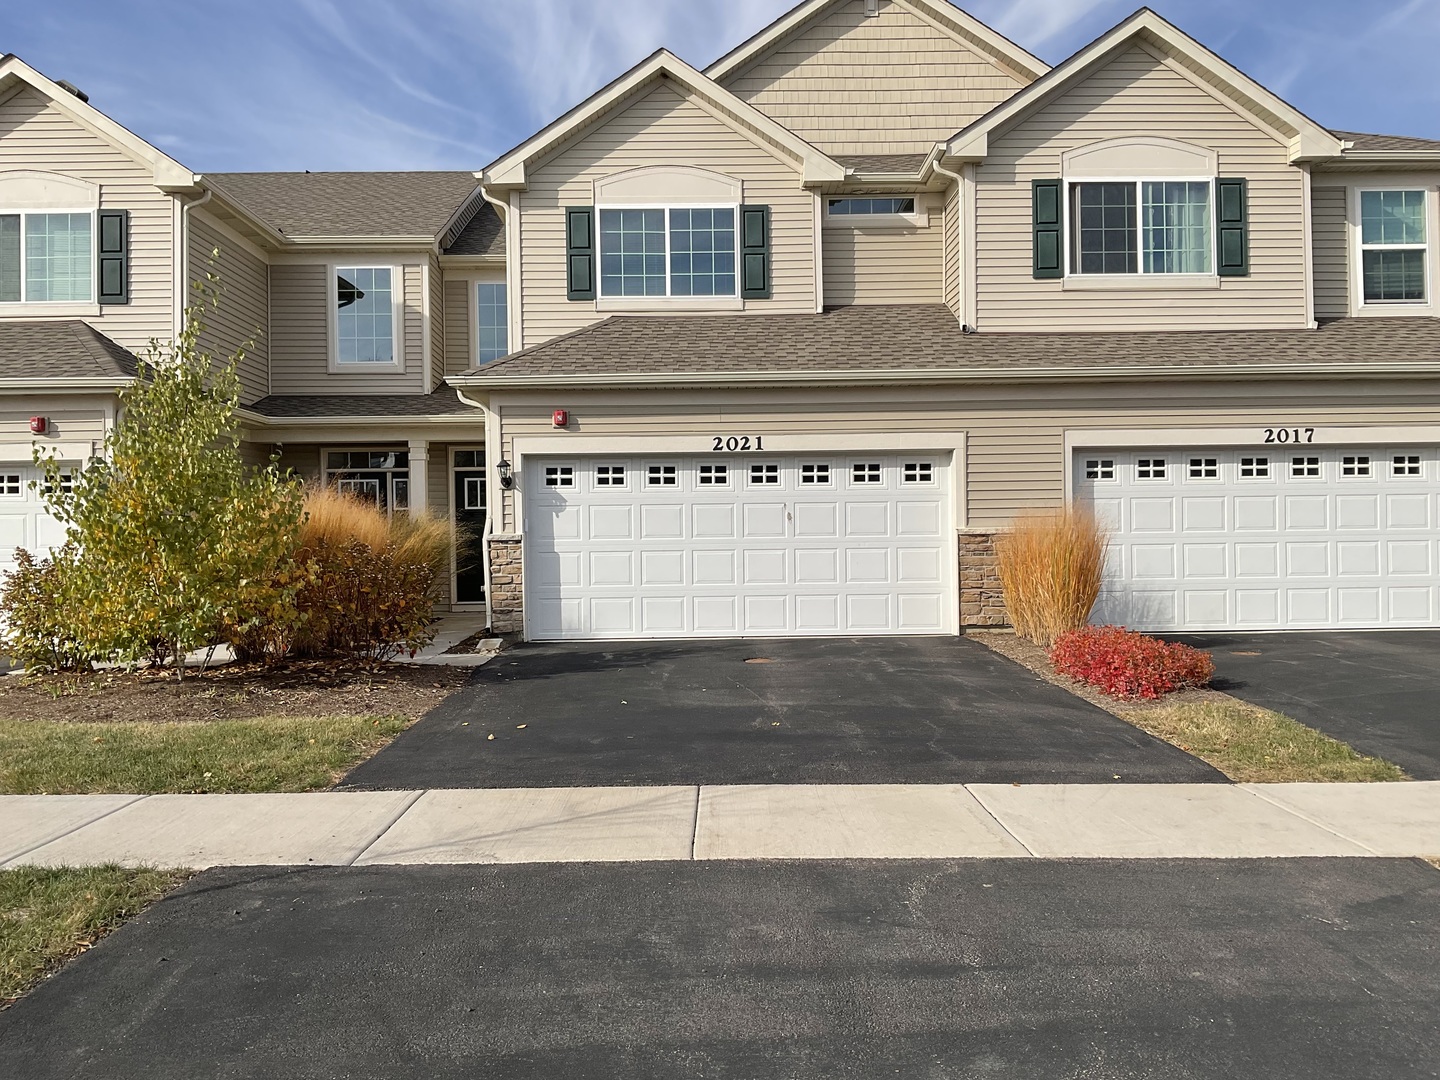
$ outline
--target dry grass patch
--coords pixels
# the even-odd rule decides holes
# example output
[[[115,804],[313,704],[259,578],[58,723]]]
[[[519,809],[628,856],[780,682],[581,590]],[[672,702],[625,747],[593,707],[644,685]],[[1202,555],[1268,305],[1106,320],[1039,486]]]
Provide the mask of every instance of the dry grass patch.
[[[61,966],[66,961],[93,946],[104,935],[136,915],[189,877],[190,872],[111,867],[83,868],[23,868],[0,871],[0,1008],[8,1007],[25,991]]]
[[[1155,702],[1137,703],[1118,701],[1056,672],[1044,649],[1013,634],[998,632],[975,632],[967,635],[1090,703],[1212,765],[1232,781],[1255,783],[1315,782],[1391,782],[1409,779],[1397,765],[1361,754],[1348,745],[1285,716],[1213,690],[1185,691]]]
[[[996,540],[997,567],[1007,608],[1018,635],[1042,645],[1050,645],[1065,632],[1085,627],[1101,589],[1108,536],[1105,530],[1091,514],[1074,508],[1036,513],[1017,520],[1011,530]]]

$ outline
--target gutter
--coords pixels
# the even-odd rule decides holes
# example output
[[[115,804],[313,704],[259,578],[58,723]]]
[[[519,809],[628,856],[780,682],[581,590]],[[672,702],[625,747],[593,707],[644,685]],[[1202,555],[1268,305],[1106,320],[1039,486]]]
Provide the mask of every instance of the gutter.
[[[449,414],[405,416],[398,415],[308,416],[274,416],[240,408],[235,412],[245,423],[261,427],[285,427],[299,425],[319,427],[367,425],[391,427],[396,426],[474,424],[478,418],[469,414]]]
[[[53,379],[0,379],[0,393],[19,392],[42,392],[52,394],[69,394],[92,393],[98,391],[116,391],[133,383],[134,377],[118,377],[70,379],[58,385]]]

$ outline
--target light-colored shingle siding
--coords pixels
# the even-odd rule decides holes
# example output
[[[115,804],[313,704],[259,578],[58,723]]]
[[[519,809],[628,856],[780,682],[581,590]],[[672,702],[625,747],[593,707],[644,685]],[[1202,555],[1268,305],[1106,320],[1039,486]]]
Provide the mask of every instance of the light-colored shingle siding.
[[[1302,172],[1289,164],[1286,146],[1141,47],[1133,47],[1047,105],[1040,107],[1009,131],[991,139],[990,154],[977,173],[977,320],[981,331],[1295,328],[1306,323]],[[1221,288],[1178,291],[1064,291],[1060,280],[1033,280],[1031,180],[1060,178],[1063,151],[1120,136],[1163,136],[1212,148],[1219,156],[1219,175],[1249,179],[1250,276],[1223,279]]]
[[[445,374],[456,374],[474,366],[474,358],[470,338],[470,294],[471,284],[469,280],[451,278],[444,281]]]
[[[101,209],[124,209],[130,212],[129,239],[130,303],[104,306],[99,316],[86,316],[86,320],[114,341],[139,354],[152,338],[167,340],[173,335],[174,200],[154,187],[150,170],[73,120],[39,94],[27,88],[0,102],[0,170],[34,170],[70,176],[99,185]]]
[[[445,340],[446,336],[445,303],[443,277],[437,255],[431,254],[428,263],[429,322],[431,355],[430,388],[438,386],[445,376]]]
[[[218,275],[221,293],[218,306],[205,312],[206,331],[201,338],[201,344],[217,362],[223,362],[243,347],[246,355],[239,366],[243,404],[253,403],[269,393],[269,269],[266,263],[218,230],[196,210],[189,215],[188,274],[190,281],[204,281],[207,272]],[[212,264],[212,252],[219,251]]]
[[[404,372],[329,373],[327,309],[329,291],[325,264],[275,264],[271,267],[271,386],[273,394],[405,394],[422,392],[424,324],[421,304],[422,274],[420,265],[403,266],[403,349],[406,360]],[[384,265],[384,259],[355,258],[355,263]]]
[[[877,17],[866,17],[864,0],[852,0],[829,10],[723,81],[727,89],[823,150],[835,154],[925,153],[1023,87],[1021,82],[897,3],[881,0]]]
[[[1343,187],[1317,187],[1312,189],[1312,222],[1314,253],[1315,311],[1317,319],[1341,318],[1350,315],[1350,247],[1347,220],[1347,189]]]
[[[943,238],[943,300],[957,317],[962,317],[963,299],[961,293],[961,185],[953,181],[946,194],[944,209]]]
[[[823,234],[824,294],[826,305],[940,303],[944,298],[944,225],[940,211],[935,211],[926,229],[888,230],[847,227],[826,227]]]
[[[801,187],[798,171],[683,96],[668,83],[662,84],[546,162],[531,169],[529,189],[521,195],[522,292],[525,346],[533,346],[606,317],[592,303],[567,301],[564,208],[593,203],[593,180],[621,171],[648,165],[689,165],[743,179],[745,202],[771,206],[773,300],[747,302],[747,310],[781,313],[815,311],[813,197]]]

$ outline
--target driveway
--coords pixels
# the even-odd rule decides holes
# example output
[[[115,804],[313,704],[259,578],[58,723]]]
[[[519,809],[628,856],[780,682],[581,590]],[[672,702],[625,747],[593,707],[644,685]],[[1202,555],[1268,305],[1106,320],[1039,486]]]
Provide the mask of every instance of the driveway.
[[[1061,690],[973,641],[953,638],[719,641],[519,646],[477,671],[476,680],[347,777],[343,786],[374,789],[729,784],[763,784],[1223,782],[1223,777],[1204,763]]]
[[[211,871],[113,935],[0,1016],[0,1062],[17,1079],[191,1080],[196,1077],[360,1078],[779,1078],[1164,1077],[1171,1080],[1249,1076],[1288,1080],[1433,1077],[1440,1054],[1439,873],[1420,861],[1249,860],[1030,861],[640,864]]]
[[[1440,631],[1194,635],[1179,639],[1214,652],[1217,668],[1217,687],[1243,699],[1290,716],[1365,753],[1392,761],[1417,780],[1440,780]]]

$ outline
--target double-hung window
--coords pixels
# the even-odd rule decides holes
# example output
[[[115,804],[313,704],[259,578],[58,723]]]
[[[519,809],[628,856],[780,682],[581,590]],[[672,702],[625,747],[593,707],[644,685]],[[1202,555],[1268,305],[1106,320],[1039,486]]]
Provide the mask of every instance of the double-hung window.
[[[733,298],[738,296],[737,206],[705,206],[701,207],[632,207],[599,209],[600,296],[604,298]]]
[[[1214,272],[1213,182],[1209,180],[1168,180],[1080,181],[1070,183],[1071,216],[1069,273],[1073,275],[1207,275]]]
[[[334,271],[334,292],[335,364],[340,367],[399,366],[400,352],[397,337],[396,295],[399,273],[394,267],[360,266],[337,266]]]
[[[0,213],[0,303],[89,302],[94,301],[94,269],[95,253],[93,212],[59,212]]]
[[[477,321],[477,364],[484,364],[508,355],[508,319],[507,286],[503,283],[482,283],[476,285]]]
[[[1426,303],[1428,299],[1427,263],[1428,257],[1427,224],[1427,198],[1425,190],[1368,190],[1359,192],[1360,210],[1361,272],[1364,304]]]

